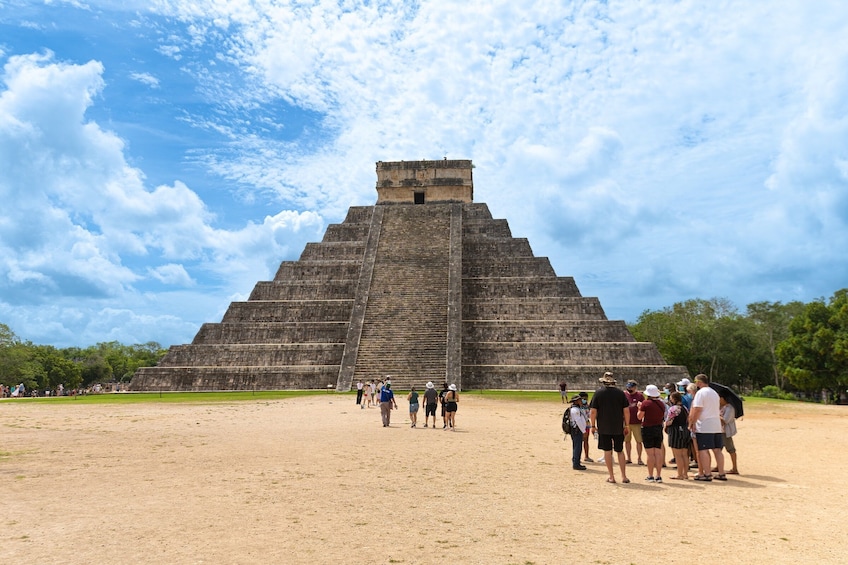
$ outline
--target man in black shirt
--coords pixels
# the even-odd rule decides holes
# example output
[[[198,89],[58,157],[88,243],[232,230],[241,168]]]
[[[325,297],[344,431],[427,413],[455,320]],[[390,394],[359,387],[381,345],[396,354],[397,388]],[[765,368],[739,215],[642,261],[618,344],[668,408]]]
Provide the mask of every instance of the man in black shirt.
[[[611,372],[605,372],[603,377],[599,379],[603,386],[595,392],[590,405],[590,419],[591,431],[598,433],[598,448],[604,452],[604,459],[609,475],[607,482],[615,483],[612,458],[612,450],[616,452],[620,469],[622,484],[631,482],[626,475],[626,462],[623,450],[624,438],[629,432],[629,403],[624,392],[616,387],[616,380]]]

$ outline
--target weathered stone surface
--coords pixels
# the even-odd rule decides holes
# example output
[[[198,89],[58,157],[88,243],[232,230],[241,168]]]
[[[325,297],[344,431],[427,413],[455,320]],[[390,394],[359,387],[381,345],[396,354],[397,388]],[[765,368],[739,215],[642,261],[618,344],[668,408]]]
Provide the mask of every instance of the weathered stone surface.
[[[349,390],[355,380],[391,376],[396,388],[421,387],[428,381],[456,383],[460,388],[553,389],[564,378],[572,389],[594,389],[604,371],[613,371],[620,379],[659,384],[687,377],[686,368],[666,365],[653,344],[636,342],[622,321],[608,321],[598,298],[582,296],[573,278],[557,276],[546,257],[535,257],[527,239],[513,238],[506,219],[493,219],[486,204],[472,202],[471,161],[421,161],[378,164],[378,205],[351,207],[343,223],[328,226],[321,242],[307,244],[299,260],[282,262],[273,280],[258,282],[247,301],[231,303],[221,322],[204,324],[191,344],[172,347],[158,367],[139,369],[130,386],[136,390],[239,390],[325,388],[331,383],[339,391]]]

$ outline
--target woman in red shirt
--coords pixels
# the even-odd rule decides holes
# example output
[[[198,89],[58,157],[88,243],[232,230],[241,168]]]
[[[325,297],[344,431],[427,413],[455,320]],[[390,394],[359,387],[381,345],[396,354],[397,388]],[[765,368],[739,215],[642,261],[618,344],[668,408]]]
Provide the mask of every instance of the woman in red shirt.
[[[648,385],[644,392],[646,399],[638,404],[638,416],[641,421],[642,440],[646,456],[646,461],[649,475],[645,480],[649,482],[662,483],[661,473],[663,460],[662,454],[663,438],[663,424],[665,412],[665,403],[661,400],[659,389],[654,385]]]

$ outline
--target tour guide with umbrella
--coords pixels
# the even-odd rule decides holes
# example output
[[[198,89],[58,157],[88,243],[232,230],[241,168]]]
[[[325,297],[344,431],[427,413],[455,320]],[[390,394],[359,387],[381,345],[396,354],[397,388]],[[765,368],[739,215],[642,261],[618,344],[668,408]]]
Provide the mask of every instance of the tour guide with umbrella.
[[[710,382],[709,386],[717,392],[721,398],[724,398],[728,403],[732,405],[736,413],[734,417],[740,418],[744,415],[743,400],[735,391],[729,387],[718,383]]]

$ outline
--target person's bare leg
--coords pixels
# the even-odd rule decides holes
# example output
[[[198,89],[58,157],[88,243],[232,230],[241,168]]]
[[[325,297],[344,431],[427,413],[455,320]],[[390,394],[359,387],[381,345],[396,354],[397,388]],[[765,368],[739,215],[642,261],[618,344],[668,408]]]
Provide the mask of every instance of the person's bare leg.
[[[732,464],[732,468],[730,472],[732,474],[738,474],[737,461],[737,456],[736,452],[729,454],[731,459]]]
[[[704,476],[708,476],[711,474],[710,469],[710,453],[708,449],[698,451],[699,461],[699,475]]]
[[[619,466],[621,475],[621,479],[623,483],[629,482],[629,481],[626,475],[626,461],[624,453],[621,452],[617,453]]]
[[[643,451],[643,447],[641,442],[637,442],[637,459],[639,464],[643,463],[642,458]]]
[[[677,465],[677,479],[688,479],[688,470],[689,466],[688,461],[688,449],[673,449],[674,454]]]
[[[632,448],[631,441],[629,433],[628,435],[625,439],[625,447],[626,459],[627,461],[631,461]]]
[[[654,449],[645,449],[646,461],[647,469],[649,477],[655,477],[655,470],[656,464],[655,459],[653,453]]]
[[[714,449],[712,450],[716,460],[716,466],[718,470],[719,475],[725,475],[724,468],[724,456],[723,451],[720,447],[719,449]]]
[[[615,482],[615,479],[613,471],[612,451],[604,451],[604,461],[607,468],[609,477],[608,478],[608,482]],[[621,456],[621,454],[618,455]]]

